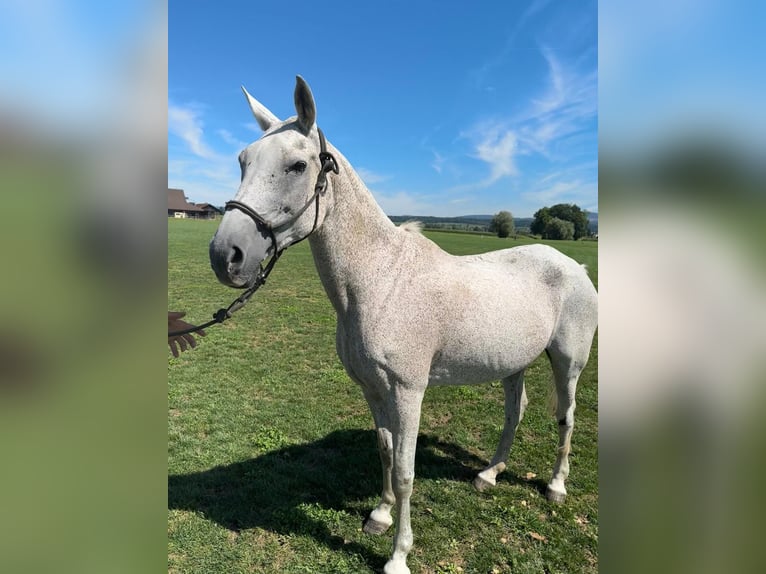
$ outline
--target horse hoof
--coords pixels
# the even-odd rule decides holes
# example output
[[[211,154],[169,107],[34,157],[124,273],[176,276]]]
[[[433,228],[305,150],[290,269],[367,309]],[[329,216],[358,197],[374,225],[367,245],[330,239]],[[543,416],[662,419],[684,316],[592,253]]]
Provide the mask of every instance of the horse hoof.
[[[491,482],[484,478],[479,475],[477,475],[473,482],[473,485],[478,492],[483,492],[490,488],[495,486],[497,482]]]
[[[372,517],[368,516],[363,523],[363,531],[368,534],[373,535],[381,535],[385,533],[392,524],[378,521],[373,519]]]
[[[395,562],[391,560],[384,566],[384,574],[411,574],[410,569],[406,565],[405,561],[399,561]]]
[[[549,485],[546,490],[546,498],[550,501],[559,504],[563,504],[565,501],[567,495],[566,492],[562,492],[553,490]]]

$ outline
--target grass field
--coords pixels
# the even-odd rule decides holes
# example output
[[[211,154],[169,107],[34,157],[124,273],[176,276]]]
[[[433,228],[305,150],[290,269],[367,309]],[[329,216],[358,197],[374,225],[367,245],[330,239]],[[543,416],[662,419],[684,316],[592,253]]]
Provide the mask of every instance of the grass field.
[[[287,250],[264,288],[226,324],[212,327],[196,349],[168,362],[169,409],[168,414],[168,571],[175,573],[364,573],[381,571],[391,551],[393,528],[380,538],[361,532],[362,519],[377,502],[381,484],[380,467],[371,417],[358,387],[348,379],[335,353],[335,316],[314,269],[308,241]],[[548,502],[543,493],[556,455],[557,425],[547,406],[551,375],[547,358],[538,359],[527,371],[526,384],[530,402],[512,450],[507,471],[498,477],[498,487],[486,493],[476,493],[470,481],[493,455],[503,424],[503,393],[499,383],[481,386],[432,388],[425,395],[418,446],[411,519],[416,542],[407,562],[414,573],[496,572],[531,573],[594,573],[598,571],[597,413],[597,341],[587,367],[580,379],[567,502],[562,507]],[[168,309],[187,311],[189,321],[204,322],[218,308],[226,305],[239,293],[218,284],[208,264],[207,246],[218,222],[168,220]],[[427,231],[426,235],[453,254],[476,253],[530,242]],[[550,242],[554,246],[586,265],[595,284],[598,270],[597,242]]]

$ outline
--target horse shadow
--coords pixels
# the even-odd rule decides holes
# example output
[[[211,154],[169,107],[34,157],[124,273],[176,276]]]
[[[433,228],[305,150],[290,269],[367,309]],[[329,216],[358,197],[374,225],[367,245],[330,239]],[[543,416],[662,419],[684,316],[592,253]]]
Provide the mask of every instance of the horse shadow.
[[[193,511],[234,532],[258,527],[283,535],[309,535],[326,547],[360,555],[372,568],[381,569],[387,558],[377,554],[364,545],[346,540],[328,529],[326,517],[326,510],[345,512],[358,517],[360,524],[377,501],[381,486],[381,475],[375,431],[351,429],[335,431],[319,440],[306,444],[288,446],[245,461],[219,466],[200,472],[168,476],[168,508]],[[486,461],[456,445],[445,442],[434,436],[420,434],[416,456],[416,477],[470,482],[478,471],[486,465]],[[524,482],[510,475],[507,480]]]

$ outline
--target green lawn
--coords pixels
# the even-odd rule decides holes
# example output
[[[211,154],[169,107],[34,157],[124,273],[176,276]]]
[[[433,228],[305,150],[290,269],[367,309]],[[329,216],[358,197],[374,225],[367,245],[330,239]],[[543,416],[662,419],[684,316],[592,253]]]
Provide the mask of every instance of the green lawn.
[[[168,362],[169,573],[363,573],[380,571],[390,554],[393,529],[383,537],[371,537],[361,532],[362,519],[377,502],[382,479],[371,417],[358,387],[348,379],[335,353],[335,317],[314,269],[308,241],[287,250],[264,288],[226,324],[212,327],[196,349]],[[597,572],[598,524],[597,459],[597,342],[580,380],[567,503],[561,507],[547,502],[543,494],[556,455],[556,423],[547,406],[551,375],[547,359],[540,359],[527,370],[526,385],[530,401],[506,470],[495,489],[481,495],[472,488],[471,480],[493,455],[503,424],[503,394],[500,385],[432,388],[425,394],[411,513],[416,542],[408,560],[413,573],[487,572]],[[239,293],[218,284],[208,264],[207,245],[218,223],[169,219],[168,309],[186,310],[190,321],[202,322]],[[442,232],[425,233],[452,254],[481,252],[530,242]],[[549,242],[587,266],[595,283],[597,272],[597,242]]]

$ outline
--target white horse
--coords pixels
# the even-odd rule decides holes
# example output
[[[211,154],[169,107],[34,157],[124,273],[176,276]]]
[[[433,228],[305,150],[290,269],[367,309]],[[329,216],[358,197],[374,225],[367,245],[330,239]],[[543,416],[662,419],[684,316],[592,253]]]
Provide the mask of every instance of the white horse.
[[[597,294],[583,267],[550,246],[532,245],[462,257],[450,255],[420,234],[417,225],[395,226],[383,212],[348,161],[326,141],[316,125],[315,101],[307,84],[298,76],[294,96],[297,116],[282,122],[242,88],[264,135],[240,153],[242,182],[210,245],[211,264],[220,282],[237,288],[252,285],[262,276],[261,263],[307,236],[321,281],[337,313],[337,352],[349,376],[361,387],[374,418],[383,470],[382,497],[365,522],[364,532],[381,535],[393,522],[390,510],[396,505],[398,519],[393,552],[383,571],[388,574],[409,573],[405,560],[413,544],[410,515],[416,445],[422,400],[428,385],[476,384],[502,379],[505,393],[505,421],[500,442],[489,466],[479,473],[473,484],[480,490],[493,486],[504,465],[527,402],[523,379],[525,368],[545,350],[552,365],[555,382],[559,436],[557,457],[546,497],[560,503],[565,499],[577,380],[587,361],[597,323]]]

